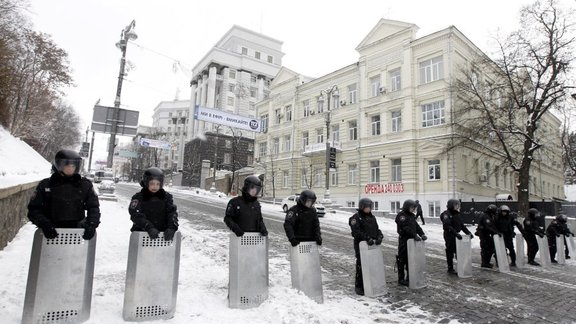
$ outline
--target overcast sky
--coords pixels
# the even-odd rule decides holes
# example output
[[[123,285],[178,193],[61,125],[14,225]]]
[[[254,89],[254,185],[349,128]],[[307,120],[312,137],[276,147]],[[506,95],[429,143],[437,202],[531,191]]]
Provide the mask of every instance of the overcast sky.
[[[532,0],[494,0],[474,1],[452,0],[421,1],[411,0],[396,1],[378,0],[339,1],[309,0],[275,1],[271,0],[237,1],[222,0],[214,1],[169,0],[161,1],[126,0],[31,0],[30,16],[36,30],[50,34],[58,45],[68,52],[76,87],[65,89],[67,100],[78,110],[87,128],[90,123],[95,102],[100,99],[100,105],[113,106],[117,83],[121,53],[114,45],[120,40],[120,32],[134,19],[138,40],[128,45],[127,59],[133,67],[123,84],[121,103],[122,108],[140,110],[140,124],[151,125],[153,108],[162,100],[189,99],[190,73],[172,68],[176,61],[189,68],[195,65],[234,24],[254,30],[284,42],[282,49],[284,53],[283,65],[303,75],[318,77],[357,61],[358,55],[355,48],[381,18],[413,23],[419,26],[419,37],[454,25],[482,50],[488,51],[492,39],[499,30],[505,33],[516,28],[521,6],[532,3]],[[106,135],[97,136],[95,158],[106,158]]]

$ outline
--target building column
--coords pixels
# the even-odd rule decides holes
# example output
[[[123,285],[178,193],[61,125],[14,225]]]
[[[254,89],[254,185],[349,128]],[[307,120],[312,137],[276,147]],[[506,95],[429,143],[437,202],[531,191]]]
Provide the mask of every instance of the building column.
[[[194,119],[194,115],[197,95],[196,96],[197,86],[197,81],[192,81],[190,85],[191,89],[190,105],[189,112],[189,122],[186,140],[189,141],[197,134],[196,125],[197,121]]]
[[[215,98],[215,93],[216,79],[217,69],[215,66],[211,66],[209,69],[207,88],[206,101],[206,106],[209,108],[214,108]]]
[[[260,101],[264,100],[265,81],[265,77],[263,76],[258,76],[258,83],[257,81],[258,89],[258,97],[256,101]]]

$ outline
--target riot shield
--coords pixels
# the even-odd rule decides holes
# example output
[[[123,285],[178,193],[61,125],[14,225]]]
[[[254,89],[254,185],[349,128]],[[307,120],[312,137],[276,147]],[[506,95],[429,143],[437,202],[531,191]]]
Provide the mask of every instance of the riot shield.
[[[236,237],[234,233],[230,233],[229,260],[229,308],[248,308],[257,307],[268,298],[268,242],[267,237],[259,235],[260,233],[249,232],[240,237]]]
[[[36,230],[33,241],[23,312],[22,323],[26,324],[67,322],[80,323],[89,319],[90,315],[96,241],[96,235],[90,240],[83,240],[84,229],[57,228],[58,237],[51,239],[45,238],[41,230]]]
[[[525,254],[525,241],[522,234],[516,234],[515,238],[516,255],[516,266],[519,268],[523,267],[526,265]]]
[[[365,241],[361,241],[359,244],[362,273],[364,291],[364,295],[368,297],[376,297],[384,295],[387,291],[385,277],[385,271],[384,260],[382,250],[380,245],[376,245],[368,246]]]
[[[573,258],[575,258],[576,256],[576,246],[575,241],[573,236],[567,236],[566,238],[566,242],[568,247],[569,255]]]
[[[543,236],[542,238],[538,236],[536,236],[537,242],[538,243],[540,260],[541,266],[546,267],[550,267],[551,263],[547,236]]]
[[[408,258],[409,288],[414,289],[418,289],[426,287],[427,285],[425,274],[426,266],[425,245],[425,241],[414,241],[414,239],[410,239],[407,241],[408,253]]]
[[[509,264],[503,237],[499,235],[493,235],[493,237],[495,248],[496,256],[498,263],[498,267],[500,272],[510,272]]]
[[[457,269],[458,277],[463,278],[468,278],[472,277],[472,263],[471,244],[471,240],[468,235],[464,235],[461,239],[456,239],[457,263]]]
[[[559,238],[557,235],[556,240],[556,246],[557,250],[556,257],[558,264],[562,264],[562,265],[566,263],[565,254],[565,252],[564,235],[560,235]]]
[[[125,321],[142,321],[172,318],[175,313],[178,283],[181,240],[181,233],[177,230],[172,241],[163,240],[163,233],[156,239],[151,239],[147,233],[142,231],[131,232],[130,238],[125,287],[123,311],[123,317]]]
[[[304,293],[304,294],[318,303],[323,303],[323,294],[320,258],[318,245],[314,242],[301,242],[299,245],[289,248],[291,265],[291,277],[292,287]]]

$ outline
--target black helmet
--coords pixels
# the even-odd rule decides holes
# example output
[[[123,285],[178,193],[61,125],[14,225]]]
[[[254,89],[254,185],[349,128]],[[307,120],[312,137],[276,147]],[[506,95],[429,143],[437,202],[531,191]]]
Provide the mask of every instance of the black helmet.
[[[457,199],[451,198],[453,199],[449,199],[447,203],[447,209],[452,211],[455,210],[456,206],[460,206],[460,201]]]
[[[363,198],[359,200],[359,205],[358,203],[359,209],[360,211],[367,207],[371,207],[369,208],[373,209],[373,201],[369,198]]]
[[[494,215],[497,213],[498,209],[496,205],[492,204],[491,204],[489,205],[488,205],[485,211],[486,213]]]
[[[247,177],[244,180],[244,184],[241,190],[243,192],[246,194],[249,194],[250,189],[255,188],[257,189],[256,196],[260,193],[262,187],[262,183],[260,179],[256,176],[252,175]]]
[[[64,166],[72,164],[75,166],[75,174],[79,173],[82,165],[82,159],[78,153],[74,151],[70,150],[61,150],[56,153],[54,160],[52,164],[53,170],[55,172],[63,172]]]
[[[163,187],[164,175],[162,170],[156,167],[151,167],[147,169],[146,169],[143,174],[142,180],[140,183],[141,187],[148,188],[148,185],[149,181],[154,180],[158,180],[160,183],[160,188],[162,188]]]
[[[556,216],[556,220],[561,223],[567,223],[568,218],[567,215],[563,214],[558,214],[560,215]]]
[[[402,211],[407,212],[409,212],[411,208],[416,208],[416,204],[414,200],[410,199],[406,199],[408,200],[405,200],[402,207]]]
[[[536,208],[531,208],[529,209],[528,210],[528,217],[532,219],[536,218],[537,216],[538,218],[539,212]]]
[[[297,203],[303,206],[306,206],[306,202],[308,201],[312,201],[312,205],[310,206],[314,205],[314,204],[317,199],[316,195],[312,190],[306,189],[301,192],[297,200]]]

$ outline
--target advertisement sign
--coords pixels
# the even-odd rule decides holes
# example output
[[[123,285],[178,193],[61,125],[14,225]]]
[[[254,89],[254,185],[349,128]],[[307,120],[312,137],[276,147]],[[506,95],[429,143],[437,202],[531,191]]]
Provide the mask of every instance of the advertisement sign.
[[[136,135],[139,115],[138,111],[122,109],[120,108],[110,107],[95,105],[94,108],[91,129],[92,131],[111,134],[111,133],[115,133],[119,135]],[[114,124],[116,129],[114,131]]]
[[[169,142],[158,140],[145,138],[141,138],[139,142],[141,146],[153,148],[157,148],[169,150],[173,147],[172,146]]]
[[[389,183],[385,184],[366,184],[365,187],[365,193],[367,194],[388,193],[397,193],[404,192],[404,187],[403,183]]]
[[[262,123],[260,119],[257,119],[233,114],[220,110],[197,106],[195,108],[194,119],[228,126],[249,131],[256,132],[261,132]]]

